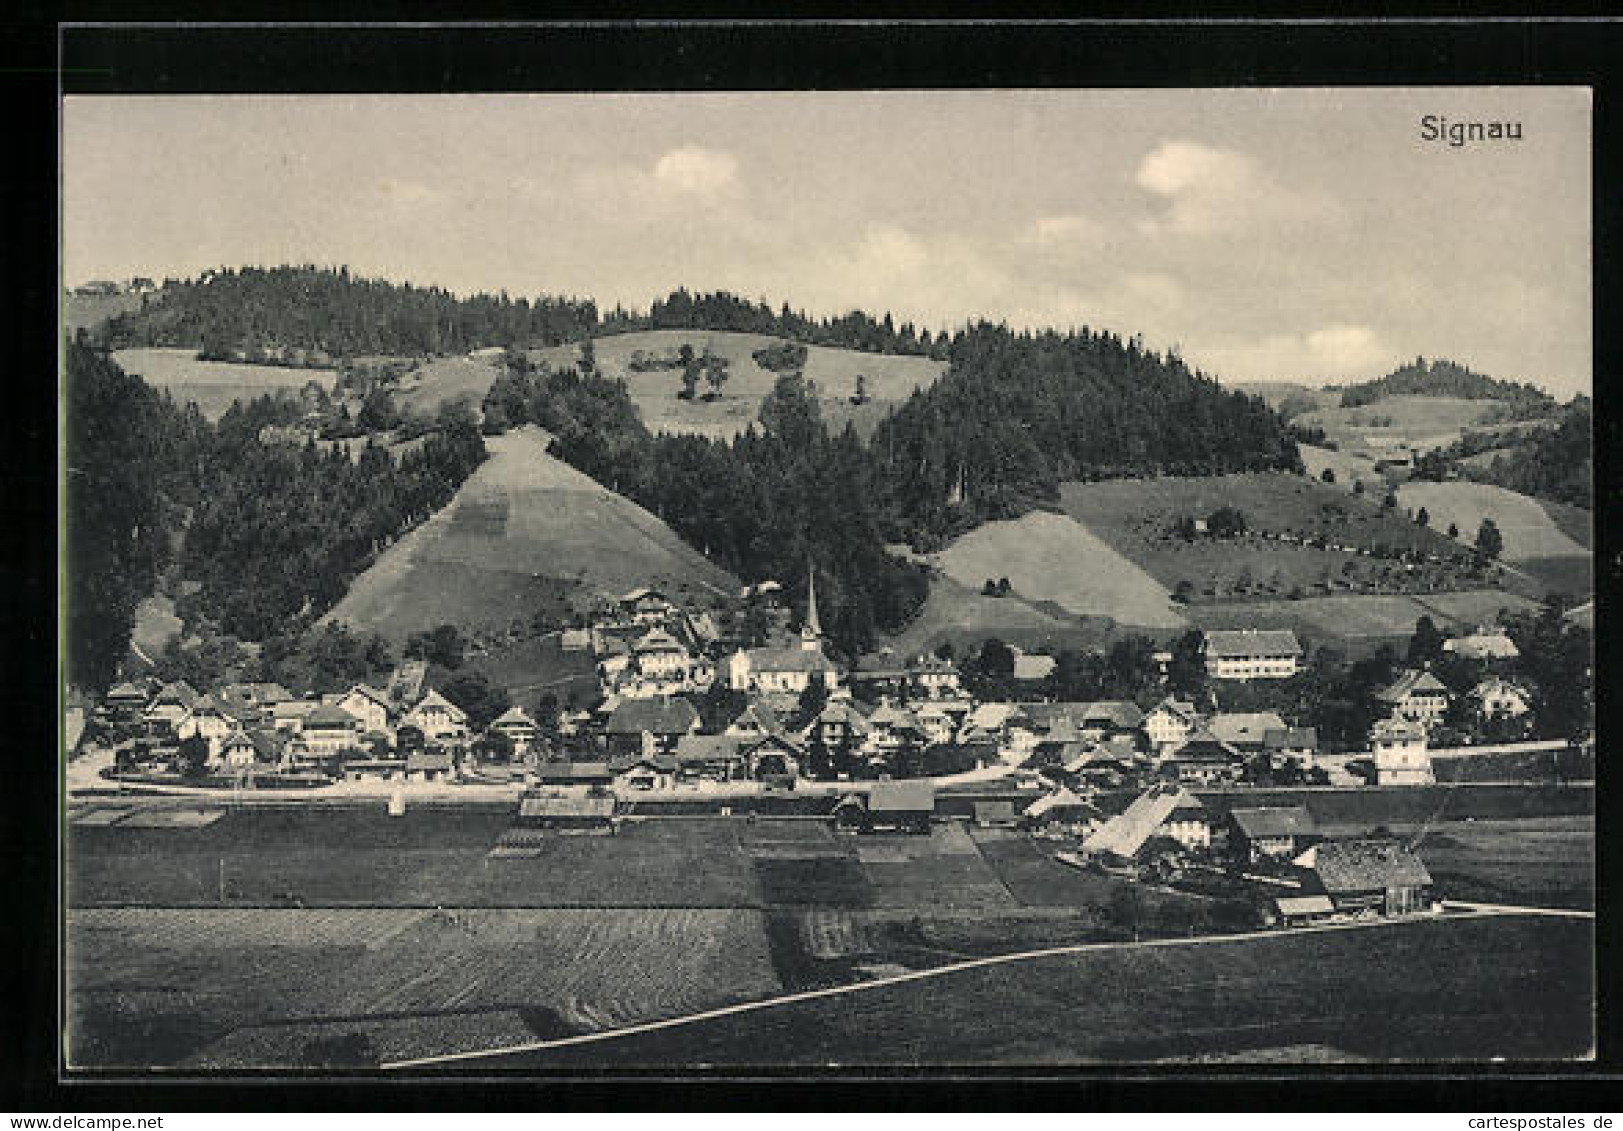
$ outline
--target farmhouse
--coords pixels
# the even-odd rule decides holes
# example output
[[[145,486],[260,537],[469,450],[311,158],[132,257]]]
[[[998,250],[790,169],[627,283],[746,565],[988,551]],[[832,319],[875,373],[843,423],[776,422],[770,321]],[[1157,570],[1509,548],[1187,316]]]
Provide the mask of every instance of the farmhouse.
[[[1499,629],[1483,625],[1475,633],[1446,640],[1443,644],[1443,650],[1466,659],[1485,661],[1512,660],[1520,655],[1519,650],[1509,636]]]
[[[1420,725],[1399,719],[1378,721],[1370,733],[1377,785],[1416,785],[1431,784],[1434,779],[1425,730]]]
[[[1063,787],[1032,802],[1021,815],[1024,823],[1039,827],[1069,829],[1090,833],[1100,822],[1100,814],[1097,808],[1070,789]]]
[[[807,741],[832,749],[850,745],[859,745],[866,740],[871,731],[868,721],[853,703],[838,701],[828,702],[806,728],[805,735]]]
[[[1288,630],[1210,630],[1205,635],[1201,652],[1210,678],[1239,680],[1289,678],[1299,672],[1302,655],[1302,649],[1294,633]]]
[[[211,760],[218,757],[222,744],[237,727],[236,723],[212,696],[202,696],[195,700],[190,710],[175,726],[175,735],[182,740],[193,737],[201,738],[207,743]]]
[[[364,684],[355,684],[336,700],[336,705],[347,711],[361,721],[363,732],[387,732],[391,705],[386,693]]]
[[[805,753],[800,747],[781,736],[768,736],[740,748],[749,776],[758,781],[791,781],[799,776],[804,763]]]
[[[158,691],[146,709],[144,717],[149,724],[156,724],[174,730],[192,709],[200,697],[198,693],[186,680],[171,682]]]
[[[645,587],[640,587],[622,595],[617,603],[622,613],[638,624],[656,624],[662,622],[675,611],[675,607],[661,592]]]
[[[682,734],[677,740],[674,751],[680,777],[684,780],[704,779],[719,782],[725,782],[743,778],[747,769],[740,748],[745,739],[731,735]]]
[[[757,701],[747,704],[725,729],[723,734],[745,740],[764,738],[768,736],[783,733],[783,725],[777,714],[764,702]]]
[[[1112,818],[1085,839],[1082,846],[1084,851],[1124,859],[1134,859],[1152,837],[1163,836],[1171,838],[1187,849],[1205,848],[1210,846],[1212,829],[1209,812],[1201,802],[1177,784],[1164,783],[1153,787],[1137,798],[1120,814]]]
[[[1189,736],[1183,744],[1163,760],[1159,771],[1185,784],[1209,784],[1237,780],[1243,764],[1243,755],[1238,749],[1220,740],[1207,727],[1199,726]]]
[[[1018,824],[1019,818],[1013,801],[1008,799],[991,799],[973,801],[973,819],[976,826],[983,828],[1012,828]]]
[[[1275,712],[1219,713],[1209,720],[1208,729],[1215,738],[1246,755],[1258,753],[1264,750],[1269,731],[1284,731],[1288,729],[1283,719]]]
[[[1450,697],[1448,689],[1429,671],[1410,669],[1404,671],[1392,684],[1377,691],[1374,696],[1376,702],[1388,710],[1392,718],[1418,724],[1429,730],[1441,721],[1448,708]]]
[[[418,782],[432,782],[448,780],[454,775],[455,765],[452,753],[444,750],[429,751],[413,751],[406,756],[403,767],[407,780]]]
[[[941,698],[956,697],[962,693],[960,675],[956,666],[949,660],[929,653],[915,659],[908,665],[907,677],[910,690],[928,698]]]
[[[300,732],[307,717],[322,704],[309,700],[290,700],[274,704],[271,710],[271,719],[273,727],[279,731],[295,734]]]
[[[1273,763],[1282,764],[1287,761],[1294,761],[1305,767],[1312,766],[1318,747],[1317,731],[1315,727],[1288,727],[1267,730],[1263,738],[1263,749]]]
[[[679,763],[675,755],[658,755],[654,756],[638,756],[613,760],[608,765],[614,776],[614,784],[617,789],[628,791],[650,791],[670,788],[676,780]]]
[[[280,742],[272,733],[261,730],[236,730],[223,741],[220,747],[220,760],[227,769],[247,769],[256,766],[273,766],[279,761],[282,751]]]
[[[1230,844],[1239,858],[1249,864],[1265,859],[1288,859],[1296,856],[1312,841],[1318,839],[1316,822],[1304,806],[1285,807],[1236,808],[1229,813]]]
[[[1343,841],[1325,841],[1312,846],[1293,862],[1303,871],[1304,894],[1322,894],[1330,899],[1338,913],[1374,912],[1387,915],[1411,914],[1429,909],[1432,877],[1413,851],[1392,839],[1362,839]]]
[[[1527,714],[1531,709],[1530,697],[1525,690],[1502,679],[1494,677],[1479,682],[1470,693],[1470,698],[1480,714],[1488,718],[1518,718]]]
[[[464,711],[435,690],[429,690],[403,718],[402,724],[416,726],[430,742],[455,742],[466,738],[468,718]]]
[[[1199,721],[1198,713],[1192,703],[1168,697],[1144,716],[1143,729],[1155,754],[1164,754],[1182,745]]]
[[[673,753],[680,735],[696,733],[700,728],[700,716],[690,701],[681,697],[664,697],[656,699],[633,699],[620,703],[610,715],[604,731],[612,751],[627,755]]]
[[[361,731],[360,721],[348,712],[333,704],[322,704],[314,707],[305,717],[298,733],[306,749],[315,757],[326,757],[357,747]]]
[[[1141,731],[1145,717],[1143,711],[1131,701],[1099,701],[1086,704],[1082,709],[1079,718],[1072,719],[1084,739],[1099,741],[1112,736],[1132,736]]]
[[[535,742],[539,731],[538,724],[520,707],[515,705],[493,720],[489,729],[494,732],[502,735],[512,743],[515,755],[523,755],[527,753]]]

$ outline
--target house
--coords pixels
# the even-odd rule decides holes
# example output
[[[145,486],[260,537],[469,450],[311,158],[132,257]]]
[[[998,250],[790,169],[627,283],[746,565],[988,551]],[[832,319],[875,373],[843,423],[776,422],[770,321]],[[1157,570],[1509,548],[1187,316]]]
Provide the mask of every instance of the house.
[[[1316,727],[1286,727],[1269,729],[1263,736],[1263,750],[1268,756],[1271,763],[1282,765],[1287,762],[1296,762],[1305,768],[1312,766],[1318,747]]]
[[[224,685],[215,693],[215,697],[229,714],[250,726],[256,726],[271,721],[273,708],[277,704],[291,700],[291,695],[281,685],[274,683],[237,682]]]
[[[174,727],[176,737],[183,740],[193,737],[202,738],[208,745],[210,760],[216,759],[224,742],[239,725],[212,696],[202,696],[195,700],[190,710]]]
[[[337,699],[336,705],[347,711],[361,721],[363,733],[387,733],[392,705],[386,693],[365,684],[357,683]]]
[[[131,723],[137,720],[145,709],[151,697],[148,687],[136,682],[126,682],[115,686],[109,690],[103,700],[103,707],[111,721],[119,723]]]
[[[1304,806],[1234,808],[1229,814],[1230,846],[1244,862],[1253,863],[1266,859],[1290,859],[1297,855],[1318,837],[1316,821]]]
[[[418,727],[428,741],[437,743],[460,742],[467,737],[468,716],[462,709],[431,688],[402,719],[402,724]]]
[[[868,716],[866,721],[870,731],[869,745],[878,751],[887,752],[910,746],[923,746],[928,740],[924,727],[910,710],[888,703],[883,703]]]
[[[632,642],[631,653],[636,668],[639,673],[654,679],[685,679],[691,666],[691,659],[688,649],[669,632],[662,628],[654,628]]]
[[[529,752],[537,737],[539,730],[538,724],[521,707],[514,705],[491,722],[489,730],[502,735],[512,743],[514,753],[521,756]]]
[[[1479,714],[1486,718],[1518,718],[1528,714],[1531,709],[1531,698],[1525,690],[1500,678],[1492,677],[1479,682],[1470,692],[1470,697]]]
[[[342,776],[351,781],[375,780],[380,781],[405,780],[407,759],[396,757],[356,757],[343,760]],[[299,757],[300,762],[311,760],[315,755],[307,753]],[[302,744],[303,738],[293,740]]]
[[[1422,861],[1407,847],[1392,839],[1371,838],[1341,841],[1324,841],[1312,846],[1294,861],[1303,876],[1303,894],[1328,896],[1338,914],[1376,912],[1387,916],[1424,912],[1430,908],[1433,880]]]
[[[1421,725],[1400,719],[1387,719],[1376,723],[1371,732],[1371,741],[1377,785],[1430,785],[1435,779],[1428,751],[1426,731]]]
[[[530,791],[521,799],[515,824],[520,830],[545,831],[578,835],[608,835],[614,831],[616,803],[612,796],[562,796]]]
[[[589,630],[582,628],[564,629],[560,635],[560,647],[567,652],[576,652],[589,650],[591,646],[591,634]]]
[[[783,733],[784,729],[781,719],[768,705],[760,701],[755,701],[746,705],[743,709],[728,725],[723,734],[745,740],[752,740]]]
[[[804,731],[805,738],[809,743],[831,749],[862,745],[867,739],[871,730],[868,721],[854,703],[843,701],[831,701],[813,718]]]
[[[403,769],[407,780],[415,782],[425,782],[446,781],[455,775],[455,763],[452,753],[444,750],[424,750],[411,752],[405,757]]]
[[[747,766],[740,749],[745,738],[731,735],[682,734],[677,740],[674,750],[679,776],[683,781],[700,779],[718,782],[727,782],[747,777]]]
[[[650,588],[640,587],[620,596],[617,601],[621,613],[631,619],[634,623],[651,625],[660,623],[676,611],[676,606],[661,593]]]
[[[956,697],[962,693],[960,673],[953,661],[931,654],[925,654],[913,660],[907,667],[907,680],[910,691],[921,697],[935,699]]]
[[[648,791],[669,789],[675,784],[678,774],[679,762],[675,755],[660,755],[648,756],[639,755],[610,761],[609,768],[613,774],[613,785],[621,791]]]
[[[870,696],[885,695],[899,695],[909,686],[909,666],[888,646],[878,652],[858,657],[847,678],[853,688]]]
[[[1160,755],[1170,752],[1183,744],[1199,721],[1199,716],[1193,703],[1168,697],[1146,714],[1143,723],[1143,729],[1150,743],[1153,752]]]
[[[143,715],[147,722],[173,731],[190,712],[199,698],[199,693],[183,679],[166,685],[152,698]]]
[[[1133,801],[1125,811],[1106,822],[1084,840],[1082,847],[1086,852],[1126,859],[1135,859],[1148,841],[1156,837],[1168,837],[1187,849],[1207,848],[1211,842],[1211,821],[1209,813],[1197,798],[1177,784],[1163,783],[1152,787]]]
[[[1021,816],[1022,822],[1028,825],[1051,828],[1071,829],[1089,833],[1101,822],[1101,815],[1098,809],[1072,790],[1063,787],[1039,798],[1026,807]]]
[[[1449,706],[1450,692],[1430,671],[1409,669],[1401,673],[1392,684],[1375,692],[1374,699],[1395,719],[1417,723],[1428,730],[1440,723]]]
[[[700,715],[688,699],[679,696],[645,699],[632,699],[622,702],[613,709],[605,726],[605,732],[611,751],[624,755],[673,753],[679,736],[696,733],[700,728]]]
[[[1279,896],[1273,901],[1276,920],[1282,927],[1300,926],[1325,921],[1334,914],[1335,908],[1333,901],[1327,896],[1321,895],[1304,896]]]
[[[287,700],[273,705],[271,709],[271,725],[278,731],[294,734],[301,732],[305,719],[321,704],[311,700]]]
[[[1132,701],[1098,701],[1085,704],[1079,716],[1071,718],[1083,738],[1098,741],[1114,736],[1134,736],[1142,730],[1146,714]]]
[[[1239,630],[1212,630],[1205,633],[1202,648],[1202,656],[1209,677],[1216,679],[1248,680],[1289,678],[1299,672],[1303,652],[1295,634],[1288,630],[1243,629]]]
[[[1160,771],[1186,784],[1209,784],[1237,780],[1243,767],[1244,757],[1240,750],[1218,739],[1206,726],[1198,726],[1189,736],[1183,744],[1164,759]]]
[[[261,729],[251,730],[235,730],[221,743],[219,757],[223,766],[232,770],[248,769],[257,766],[268,767],[276,765],[281,759],[284,742],[275,732]]]
[[[924,733],[927,744],[938,744],[950,742],[958,727],[958,722],[954,712],[939,702],[927,702],[917,706],[914,711],[914,716]]]
[[[1207,721],[1207,729],[1218,740],[1233,747],[1244,755],[1260,753],[1265,748],[1265,736],[1269,730],[1287,730],[1287,725],[1276,712],[1236,712],[1216,714]]]
[[[304,718],[298,734],[305,748],[315,758],[329,757],[358,748],[361,731],[360,720],[335,704],[321,704],[315,706]]]
[[[1466,659],[1481,661],[1496,661],[1511,660],[1520,656],[1519,649],[1503,630],[1489,626],[1481,626],[1475,633],[1445,640],[1442,646],[1444,651]]]
[[[748,777],[760,781],[794,779],[801,776],[805,761],[805,750],[782,736],[773,735],[740,746],[740,755],[744,758]]]
[[[537,767],[536,777],[540,785],[555,788],[606,788],[612,783],[614,775],[607,763],[600,761],[577,761],[573,762],[544,762]]]
[[[854,814],[858,831],[865,834],[892,832],[928,835],[935,808],[935,788],[930,782],[914,780],[874,782],[870,788],[865,801],[855,798],[846,798],[840,805],[855,801],[861,810]],[[836,806],[836,816],[840,817],[840,807]]]

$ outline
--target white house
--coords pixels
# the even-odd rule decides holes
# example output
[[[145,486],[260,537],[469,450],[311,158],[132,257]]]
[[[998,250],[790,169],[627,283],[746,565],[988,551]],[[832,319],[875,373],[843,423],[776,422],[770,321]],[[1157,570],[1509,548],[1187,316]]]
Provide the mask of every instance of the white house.
[[[515,754],[520,755],[528,753],[538,734],[538,724],[521,707],[514,705],[491,723],[489,730],[503,735],[512,742]]]
[[[1246,630],[1212,630],[1205,634],[1202,652],[1208,676],[1212,678],[1240,680],[1290,678],[1300,670],[1302,649],[1294,633],[1288,630]]]
[[[1428,671],[1410,669],[1403,672],[1391,685],[1376,692],[1375,699],[1387,709],[1393,718],[1415,723],[1429,729],[1440,723],[1448,708],[1451,697],[1447,687]]]
[[[387,732],[391,705],[387,694],[367,685],[357,683],[335,701],[337,705],[361,721],[363,732]]]
[[[1519,718],[1532,710],[1528,692],[1500,678],[1488,678],[1477,684],[1469,694],[1481,716],[1492,718]]]
[[[1163,755],[1182,746],[1198,722],[1198,713],[1193,703],[1169,697],[1156,706],[1145,716],[1143,728],[1154,753]]]
[[[312,756],[323,757],[358,748],[361,726],[360,720],[335,704],[320,704],[307,714],[298,733],[304,747]]]
[[[402,725],[412,725],[420,729],[427,740],[433,742],[454,741],[466,738],[468,719],[466,713],[435,690],[429,690],[402,720]]]
[[[1401,719],[1387,719],[1377,723],[1370,733],[1377,785],[1429,785],[1435,780],[1424,727],[1417,723]]]
[[[183,740],[196,736],[207,741],[210,759],[217,758],[225,741],[236,728],[236,724],[225,712],[212,696],[203,696],[195,701],[190,711],[175,726],[175,735]]]

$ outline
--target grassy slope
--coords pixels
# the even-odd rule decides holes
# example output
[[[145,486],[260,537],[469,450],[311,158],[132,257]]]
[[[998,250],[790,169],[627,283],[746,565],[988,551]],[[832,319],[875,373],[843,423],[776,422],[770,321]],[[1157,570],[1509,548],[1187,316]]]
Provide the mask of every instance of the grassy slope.
[[[483,1067],[718,1065],[896,1065],[1063,1064],[1258,1050],[1311,1043],[1364,1058],[1405,1059],[1576,1057],[1592,1051],[1593,925],[1569,921],[1522,919],[1423,922],[1362,930],[1280,935],[1239,942],[1104,951],[973,970],[838,998],[817,1000],[585,1046],[487,1061]]]
[[[234,401],[252,398],[277,389],[299,390],[312,378],[331,390],[335,378],[334,371],[197,360],[193,349],[167,348],[137,348],[115,351],[113,358],[126,372],[138,375],[157,388],[168,390],[177,402],[195,402],[205,417],[216,421]]]
[[[1400,395],[1383,398],[1372,404],[1354,408],[1330,407],[1300,416],[1293,422],[1305,427],[1320,427],[1330,438],[1354,444],[1370,434],[1400,437],[1419,447],[1430,448],[1448,443],[1501,407],[1504,402],[1439,396]],[[1391,423],[1375,423],[1387,419]]]
[[[81,329],[91,330],[119,314],[140,310],[142,303],[142,296],[135,294],[123,294],[104,296],[83,296],[65,292],[62,299],[61,314],[65,334],[71,336]]]
[[[1035,601],[1051,601],[1073,615],[1111,616],[1121,624],[1173,629],[1185,623],[1167,597],[1166,588],[1079,523],[1066,516],[1038,510],[1013,521],[987,523],[960,538],[934,557],[936,566],[949,578],[970,589],[980,586],[986,579],[1008,577],[1018,596]]]
[[[549,455],[539,430],[525,429],[487,440],[492,455],[447,506],[383,553],[325,619],[344,621],[394,640],[442,623],[455,623],[469,630],[502,627],[529,615],[540,604],[620,593],[639,585],[650,585],[699,601],[738,583],[704,558],[654,516]]]
[[[1077,618],[1051,606],[1038,607],[1016,595],[1000,598],[982,596],[979,585],[965,586],[937,573],[932,576],[927,600],[913,620],[891,640],[891,646],[904,655],[919,655],[950,642],[961,655],[993,636],[1028,650],[1043,648],[1089,648],[1101,646],[1115,635],[1115,622],[1101,618]]]
[[[396,399],[401,408],[425,416],[432,416],[442,404],[452,401],[468,401],[477,409],[499,372],[502,362],[500,356],[438,358],[422,364],[402,378],[396,389]]]
[[[593,345],[599,366],[606,375],[624,378],[648,429],[723,437],[734,435],[758,419],[759,402],[771,391],[777,375],[760,367],[750,354],[785,339],[770,336],[719,331],[653,330],[596,338]],[[877,354],[810,345],[803,373],[821,390],[823,419],[837,432],[849,419],[866,435],[888,411],[917,388],[931,385],[945,368],[946,363],[922,357]],[[656,354],[674,353],[685,342],[701,353],[705,348],[729,360],[729,377],[720,400],[712,402],[679,400],[680,372],[671,368],[634,373],[628,366],[634,351]],[[580,356],[578,346],[562,346],[533,352],[533,357],[559,367],[575,364]],[[870,402],[860,407],[848,403],[858,374],[865,375]]]
[[[1428,509],[1432,526],[1445,530],[1451,524],[1457,525],[1464,541],[1473,541],[1483,518],[1492,518],[1504,537],[1503,558],[1513,562],[1529,558],[1586,556],[1588,551],[1561,529],[1546,508],[1534,499],[1498,486],[1460,481],[1440,483],[1412,481],[1399,488],[1399,501],[1404,508]]]

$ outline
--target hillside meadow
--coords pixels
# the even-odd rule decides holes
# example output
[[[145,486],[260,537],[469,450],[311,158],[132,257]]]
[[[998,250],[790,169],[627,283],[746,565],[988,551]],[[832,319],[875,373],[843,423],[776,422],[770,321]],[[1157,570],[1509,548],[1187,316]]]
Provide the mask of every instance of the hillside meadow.
[[[152,386],[168,391],[178,403],[194,403],[208,420],[217,421],[234,402],[245,401],[279,390],[296,392],[313,379],[331,392],[335,382],[334,370],[311,369],[198,360],[194,348],[134,348],[114,351],[113,359],[125,372],[139,376]]]

